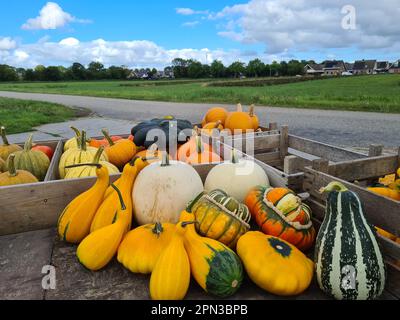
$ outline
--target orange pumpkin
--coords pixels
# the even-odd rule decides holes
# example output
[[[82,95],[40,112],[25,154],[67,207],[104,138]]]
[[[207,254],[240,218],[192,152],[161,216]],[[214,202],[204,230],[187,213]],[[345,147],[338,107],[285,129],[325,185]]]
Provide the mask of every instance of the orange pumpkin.
[[[221,121],[221,123],[224,127],[225,121],[228,115],[228,111],[225,108],[221,107],[215,107],[208,110],[202,122],[202,127],[204,127],[207,123]]]
[[[291,243],[301,250],[305,251],[313,245],[315,239],[316,233],[311,220],[311,209],[305,204],[290,189],[284,188],[273,188],[265,186],[257,186],[249,192],[245,199],[245,203],[248,207],[254,219],[263,232],[266,234],[278,237]]]
[[[224,129],[224,128],[221,121],[219,120],[215,122],[211,122],[206,124],[202,127],[201,132],[206,134],[208,135],[212,135],[213,131],[216,130],[220,131]]]
[[[107,147],[105,146],[109,146],[109,143],[107,139],[106,138],[99,140],[91,138],[89,142],[89,145],[96,148],[100,148],[102,146]],[[110,136],[111,140],[114,141],[114,142],[122,139],[122,137],[118,136]]]
[[[232,133],[237,133],[239,132],[244,133],[247,131],[254,131],[253,126],[253,122],[248,112],[243,112],[241,104],[238,104],[237,109],[237,111],[231,112],[228,115],[225,121],[225,129],[229,129]]]
[[[121,139],[114,142],[109,135],[107,130],[103,129],[102,132],[108,142],[109,146],[106,147],[105,150],[106,153],[110,162],[116,166],[121,167],[128,163],[136,154],[136,145],[131,140],[127,139]]]
[[[197,141],[197,137],[199,137],[197,130],[195,128],[193,136],[185,143],[178,148],[177,159],[180,161],[186,162],[187,158],[192,154],[196,152],[198,143]],[[204,152],[211,151],[212,149],[210,145],[205,143],[202,143],[202,147]]]
[[[202,142],[202,140],[200,136],[195,136],[196,142],[196,150],[189,155],[186,159],[186,163],[194,165],[195,164],[210,163],[217,162],[221,162],[222,160],[220,156],[215,153],[210,149],[206,149],[202,146],[206,145]]]
[[[146,160],[148,163],[152,163],[157,162],[162,160],[163,152],[157,149],[158,148],[154,149],[151,146],[150,148],[140,151],[134,156],[139,157]],[[170,156],[169,155],[170,160],[172,160]],[[155,145],[156,147],[158,146],[156,145]]]
[[[255,113],[254,110],[255,112],[255,106],[253,105],[251,105],[249,110],[249,114],[251,118],[252,122],[253,129],[255,130],[259,129],[259,119]]]

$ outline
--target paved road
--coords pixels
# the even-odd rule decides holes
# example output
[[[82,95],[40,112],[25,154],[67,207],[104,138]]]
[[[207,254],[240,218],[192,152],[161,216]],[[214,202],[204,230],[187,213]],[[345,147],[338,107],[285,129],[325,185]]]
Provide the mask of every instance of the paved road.
[[[384,114],[365,112],[353,112],[267,107],[258,107],[257,112],[262,124],[273,122],[280,124],[288,124],[290,133],[328,143],[345,146],[365,147],[372,143],[383,144],[387,147],[396,147],[400,145],[400,114]],[[173,115],[180,118],[185,118],[197,123],[212,104],[161,102],[141,101],[77,96],[44,94],[5,92],[0,92],[0,96],[6,97],[54,102],[70,106],[88,108],[101,117],[137,121],[167,115]],[[228,104],[227,108],[233,110],[234,106]]]

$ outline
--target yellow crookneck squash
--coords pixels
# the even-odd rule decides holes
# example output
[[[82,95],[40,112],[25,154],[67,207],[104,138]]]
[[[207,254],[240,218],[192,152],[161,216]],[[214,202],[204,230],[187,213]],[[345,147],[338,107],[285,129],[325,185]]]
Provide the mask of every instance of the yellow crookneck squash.
[[[99,270],[106,266],[116,254],[119,246],[124,236],[128,230],[128,226],[130,222],[130,214],[125,206],[123,198],[120,191],[116,188],[117,193],[119,197],[120,204],[117,210],[115,222],[94,232],[90,234],[82,240],[77,249],[77,257],[80,263],[90,270],[95,271]]]
[[[368,190],[372,192],[382,196],[387,197],[393,200],[400,201],[400,191],[386,187],[369,187]]]
[[[125,165],[122,175],[116,186],[119,188],[126,205],[126,213],[130,216],[129,223],[129,230],[131,225],[133,205],[132,200],[132,193],[133,185],[135,181],[137,175],[142,165],[141,159],[134,158],[134,160]],[[119,199],[118,194],[115,190],[106,196],[103,202],[97,211],[93,220],[90,230],[92,232],[109,225],[113,223],[115,219],[117,212],[116,208],[118,207]],[[109,190],[105,191],[109,193]]]
[[[222,298],[233,295],[240,288],[243,278],[243,268],[240,260],[234,252],[222,243],[215,240],[198,235],[195,229],[194,224],[196,223],[194,215],[187,210],[181,213],[180,221],[176,227],[178,232],[184,233],[184,245],[189,257],[192,275],[198,284],[207,292],[211,294]]]
[[[86,141],[86,132],[83,130],[81,134],[81,140],[78,148],[71,148],[64,152],[60,159],[59,166],[59,172],[60,178],[64,179],[65,175],[66,175],[66,171],[65,167],[77,164],[86,163],[92,163],[93,160],[96,154],[98,149],[93,147],[87,146]],[[100,158],[100,161],[108,161],[108,156],[103,152]]]
[[[301,251],[291,244],[279,238],[267,235],[257,231],[250,231],[241,237],[237,244],[237,252],[241,259],[249,276],[253,282],[263,289],[273,294],[283,296],[293,296],[301,293],[308,288],[313,277],[314,269],[314,263],[301,252]]]
[[[183,233],[178,231],[174,233],[170,242],[160,255],[153,269],[150,280],[150,295],[153,300],[181,300],[185,297],[189,287],[190,281],[190,262],[183,241]]]
[[[160,255],[168,245],[175,231],[175,225],[170,223],[157,223],[155,224],[150,224],[141,226],[127,233],[122,242],[118,250],[118,260],[122,265],[133,273],[150,274],[153,270],[156,263]]]
[[[95,169],[97,177],[96,183],[88,190],[77,197],[69,203],[60,216],[58,222],[58,234],[62,240],[72,243],[78,243],[89,234],[92,221],[96,212],[103,200],[104,194],[109,185],[109,172],[107,167],[97,164],[91,164]],[[76,166],[85,166],[83,164]]]

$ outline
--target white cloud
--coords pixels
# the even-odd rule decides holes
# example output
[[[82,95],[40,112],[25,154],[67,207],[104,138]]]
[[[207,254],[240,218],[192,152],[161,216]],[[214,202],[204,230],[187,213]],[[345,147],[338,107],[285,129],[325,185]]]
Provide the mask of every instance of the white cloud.
[[[186,22],[182,24],[182,26],[187,27],[194,27],[198,25],[199,23],[199,21],[189,21],[191,22]]]
[[[176,13],[182,15],[188,15],[203,14],[207,14],[210,12],[207,10],[202,10],[204,11],[197,10],[197,11],[190,8],[176,8]]]
[[[0,36],[0,50],[7,50],[14,49],[16,46],[16,41],[10,38],[11,37],[7,37],[1,38]]]
[[[22,63],[29,59],[30,55],[26,52],[22,50],[15,50],[14,53],[15,61]]]
[[[219,35],[243,43],[260,43],[265,44],[267,52],[277,54],[287,51],[295,52],[306,51],[315,53],[318,49],[341,48],[350,48],[358,50],[373,49],[385,50],[398,48],[400,41],[400,21],[399,17],[400,9],[398,0],[367,1],[363,0],[300,0],[296,1],[290,0],[252,0],[245,4],[228,6],[218,12],[209,14],[209,19],[220,19],[226,23],[225,30],[219,31]],[[341,12],[342,6],[351,5],[356,8],[356,30],[343,30],[341,23],[344,16]]]
[[[76,46],[80,44],[80,41],[78,39],[71,37],[67,38],[66,38],[60,41],[59,44],[65,46]]]
[[[44,30],[55,29],[66,26],[68,24],[73,22],[82,23],[88,23],[91,21],[87,20],[79,19],[64,11],[57,3],[53,2],[47,2],[45,6],[41,9],[39,14],[36,18],[32,18],[28,19],[26,23],[22,25],[21,29],[28,30]]]

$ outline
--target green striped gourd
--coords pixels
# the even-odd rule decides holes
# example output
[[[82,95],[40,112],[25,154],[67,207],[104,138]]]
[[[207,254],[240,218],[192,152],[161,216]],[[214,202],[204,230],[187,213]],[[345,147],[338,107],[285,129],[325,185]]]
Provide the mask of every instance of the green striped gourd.
[[[203,236],[217,240],[230,247],[235,247],[238,240],[242,235],[248,231],[250,227],[249,224],[251,217],[251,215],[247,206],[239,202],[235,198],[228,196],[223,190],[212,190],[209,194],[204,193],[200,194],[190,205],[189,208],[195,216],[197,222],[196,227],[197,232]]]
[[[321,189],[321,192],[328,192],[326,215],[319,231],[316,242],[315,257],[317,281],[322,290],[336,299],[345,300],[358,300],[375,299],[383,292],[385,284],[385,267],[382,255],[375,236],[375,231],[368,223],[364,215],[361,202],[356,193],[349,190],[342,184],[338,182],[332,182],[326,187]]]

